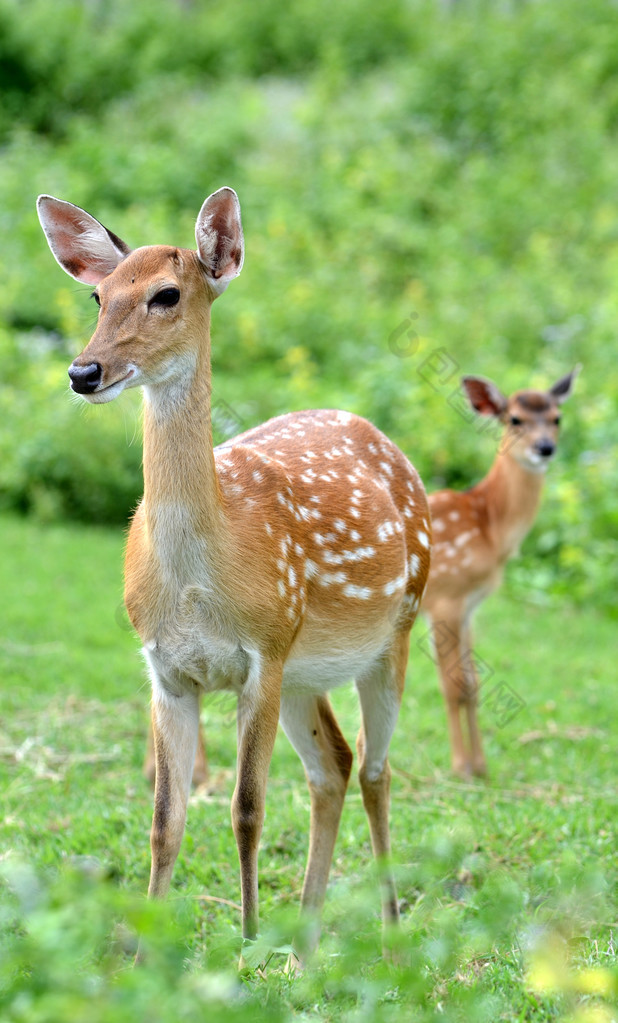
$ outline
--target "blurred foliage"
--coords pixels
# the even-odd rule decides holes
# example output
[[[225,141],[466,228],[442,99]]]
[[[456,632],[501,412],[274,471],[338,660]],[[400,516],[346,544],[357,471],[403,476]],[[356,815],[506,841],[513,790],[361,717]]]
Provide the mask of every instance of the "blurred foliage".
[[[293,407],[340,406],[368,416],[397,441],[418,467],[428,487],[469,485],[487,471],[496,443],[462,420],[452,398],[461,372],[490,375],[503,390],[549,385],[580,360],[585,368],[565,412],[561,451],[549,473],[545,507],[509,579],[516,591],[541,601],[561,597],[612,607],[616,583],[616,438],[618,283],[618,7],[606,0],[513,2],[401,0],[281,4],[238,0],[232,8],[204,1],[138,0],[128,7],[117,0],[0,0],[0,366],[0,502],[9,507],[100,521],[124,522],[141,489],[135,396],[86,414],[67,402],[62,383],[67,363],[88,338],[95,317],[84,289],[55,268],[34,213],[35,194],[46,191],[82,205],[133,245],[163,241],[193,246],[193,221],[206,194],[225,183],[237,188],[243,208],[247,252],[244,273],[215,308],[213,328],[214,393],[247,426]]]
[[[236,927],[222,928],[206,949],[201,941],[191,950],[186,937],[194,910],[191,898],[178,897],[168,904],[147,901],[122,889],[101,863],[90,857],[78,857],[45,877],[11,855],[0,862],[0,1012],[5,1023],[51,1023],[87,1020],[97,1023],[132,1023],[137,1019],[167,1023],[204,1018],[223,1023],[245,1020],[276,1022],[302,1018],[390,1023],[405,1018],[421,1023],[507,1020],[561,1020],[582,1023],[611,1023],[618,993],[618,975],[612,942],[606,952],[581,934],[593,913],[603,911],[606,885],[601,877],[574,869],[557,880],[563,896],[549,903],[545,887],[531,926],[524,909],[533,895],[512,878],[466,853],[466,840],[444,833],[431,835],[418,850],[412,877],[422,891],[415,905],[406,907],[400,933],[391,935],[393,962],[380,955],[367,929],[368,892],[340,890],[336,893],[337,935],[304,974],[293,979],[284,972],[288,953],[302,926],[289,912],[282,912],[252,947],[242,943]],[[234,968],[242,945],[246,965],[239,975]],[[131,969],[138,946],[142,961]]]

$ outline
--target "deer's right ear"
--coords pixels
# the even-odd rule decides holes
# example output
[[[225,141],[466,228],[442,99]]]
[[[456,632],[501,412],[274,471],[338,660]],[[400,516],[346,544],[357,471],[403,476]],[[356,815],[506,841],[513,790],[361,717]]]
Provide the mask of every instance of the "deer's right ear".
[[[500,417],[505,411],[507,407],[507,399],[491,380],[480,377],[465,376],[461,381],[468,398],[473,408],[481,415]]]
[[[218,295],[222,293],[232,279],[240,274],[244,258],[244,244],[239,201],[236,192],[228,187],[223,187],[207,198],[202,207],[198,216],[195,230],[198,255],[213,291]]]
[[[575,381],[583,365],[578,363],[570,373],[564,376],[550,389],[549,393],[557,404],[561,404],[569,397],[572,392]]]
[[[131,250],[124,242],[84,210],[68,202],[46,195],[40,195],[37,201],[37,210],[40,222],[54,257],[67,274],[82,283],[95,286],[108,276]]]

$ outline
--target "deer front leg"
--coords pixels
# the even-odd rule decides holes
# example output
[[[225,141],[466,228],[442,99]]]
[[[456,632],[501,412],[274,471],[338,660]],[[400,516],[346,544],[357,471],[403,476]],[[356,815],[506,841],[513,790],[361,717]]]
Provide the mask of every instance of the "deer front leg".
[[[151,833],[151,872],[148,893],[150,897],[163,897],[167,892],[185,828],[187,803],[196,748],[199,724],[199,707],[197,686],[191,682],[176,690],[178,695],[172,694],[154,679],[153,690],[152,716],[156,769],[154,809]]]
[[[463,778],[471,773],[470,757],[464,741],[461,719],[462,706],[466,701],[466,693],[468,683],[463,656],[462,638],[463,616],[449,606],[448,612],[436,613],[432,616],[432,628],[435,650],[442,688],[446,704],[451,750],[452,771]]]
[[[238,745],[237,778],[231,806],[232,823],[239,855],[240,866],[243,938],[256,939],[258,929],[258,849],[264,818],[267,777],[278,725],[282,671],[281,664],[270,664],[260,670],[252,671],[239,697],[238,708]]]
[[[473,654],[469,622],[465,622],[462,634],[463,642],[465,647],[464,666],[466,676],[465,699],[465,705],[470,743],[470,761],[473,774],[481,777],[487,775],[487,767],[482,745],[482,740],[478,720],[478,701],[479,683]]]

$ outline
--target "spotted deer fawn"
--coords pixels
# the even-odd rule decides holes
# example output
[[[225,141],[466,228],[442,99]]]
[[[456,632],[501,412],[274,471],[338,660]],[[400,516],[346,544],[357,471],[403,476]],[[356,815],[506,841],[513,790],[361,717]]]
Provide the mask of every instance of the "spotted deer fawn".
[[[210,310],[213,301],[242,270],[243,242],[239,201],[233,189],[221,188],[204,202],[196,223],[197,251],[158,245],[132,250],[81,208],[48,196],[38,198],[39,217],[54,257],[68,274],[89,286],[100,310],[95,334],[68,370],[72,389],[93,404],[111,401],[127,388],[141,386],[144,394],[144,495],[131,522],[125,561],[125,602],[150,670],[156,768],[149,895],[165,895],[182,839],[199,726],[199,693],[231,689],[237,696],[237,779],[232,801],[232,822],[239,853],[244,938],[255,938],[258,928],[258,845],[263,824],[267,776],[279,721],[305,767],[311,801],[309,851],[302,896],[302,909],[315,920],[306,952],[317,943],[319,918],[353,757],[332,712],[327,691],[353,679],[362,711],[357,743],[360,783],[375,855],[382,866],[382,912],[385,925],[398,921],[398,903],[390,868],[388,748],[399,712],[412,629],[428,574],[431,534],[427,501],[420,478],[403,453],[369,422],[341,411],[307,411],[283,415],[213,449],[211,427]]]
[[[460,775],[487,773],[477,716],[478,682],[471,646],[470,623],[475,609],[501,583],[505,561],[515,555],[536,517],[547,467],[556,449],[560,419],[559,406],[569,397],[579,366],[546,391],[520,390],[507,399],[489,379],[466,377],[461,381],[472,407],[482,416],[496,417],[505,428],[498,454],[486,478],[467,491],[442,490],[429,496],[435,538],[430,575],[422,606],[431,623],[436,656],[447,708],[453,770]],[[469,744],[464,741],[461,717],[465,710]]]

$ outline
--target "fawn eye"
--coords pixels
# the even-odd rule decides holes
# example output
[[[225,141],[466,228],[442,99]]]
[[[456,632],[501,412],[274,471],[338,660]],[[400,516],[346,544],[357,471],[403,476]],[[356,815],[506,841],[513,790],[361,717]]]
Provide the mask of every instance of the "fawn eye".
[[[174,287],[161,289],[150,301],[150,305],[172,306],[178,303],[180,296],[180,290]]]
[[[560,424],[561,420],[561,416],[556,416],[553,421],[556,426]]]
[[[94,299],[98,307],[99,306],[100,308],[100,300],[99,295],[95,292],[97,291],[93,291],[90,297]]]
[[[522,425],[522,419],[516,416],[511,416],[510,421],[511,425],[514,426],[518,426]]]

